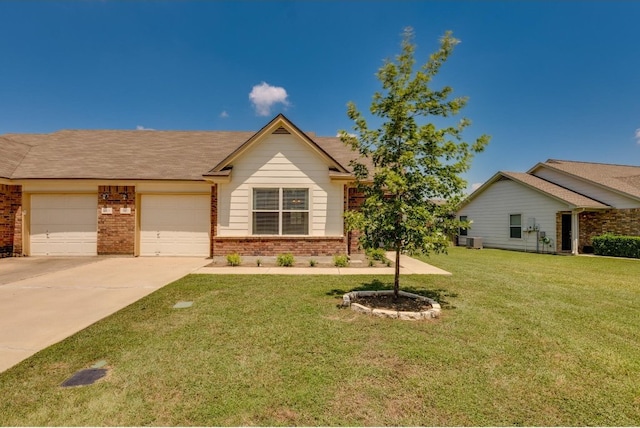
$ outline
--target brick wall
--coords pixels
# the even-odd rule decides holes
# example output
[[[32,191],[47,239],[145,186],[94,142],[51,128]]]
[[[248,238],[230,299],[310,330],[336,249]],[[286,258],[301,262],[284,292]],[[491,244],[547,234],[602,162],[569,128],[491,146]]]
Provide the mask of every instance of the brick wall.
[[[358,192],[355,188],[345,185],[345,203],[344,208],[345,212],[348,210],[359,210],[364,202],[364,195],[362,192]],[[345,234],[347,241],[347,248],[348,254],[354,254],[363,253],[363,250],[360,246],[359,240],[360,232],[361,231],[355,230],[347,232],[345,227]]]
[[[0,258],[16,256],[21,256],[23,252],[22,243],[22,187],[19,185],[10,185],[0,184]]]
[[[628,236],[640,236],[640,209],[621,209],[609,210],[601,212],[584,212],[579,214],[579,248],[581,253],[584,246],[591,246],[593,237],[606,233],[611,233]]]
[[[211,188],[211,225],[210,223],[211,230],[210,237],[211,235],[210,246],[210,257],[214,256],[214,239],[217,235],[217,224],[218,220],[217,211],[218,213],[217,206],[218,201],[217,196],[217,186],[215,183]]]
[[[134,255],[135,247],[135,186],[99,186],[98,191],[98,224],[97,251],[99,255]],[[104,213],[102,208],[111,208],[111,213]],[[126,209],[130,209],[130,213],[121,212],[121,208]]]
[[[213,251],[213,255],[218,256],[223,256],[232,253],[236,253],[247,256],[273,256],[285,253],[290,253],[301,256],[330,256],[338,254],[344,254],[346,250],[345,237],[293,237],[289,238],[285,237],[212,237]]]

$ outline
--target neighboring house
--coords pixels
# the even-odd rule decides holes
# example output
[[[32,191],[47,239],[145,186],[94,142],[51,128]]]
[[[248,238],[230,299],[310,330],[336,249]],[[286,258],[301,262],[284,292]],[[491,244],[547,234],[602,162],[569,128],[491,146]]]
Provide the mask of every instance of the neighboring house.
[[[337,137],[320,137],[303,132],[281,114],[257,132],[64,130],[48,134],[6,134],[0,136],[0,257],[26,255],[92,255],[113,254],[151,256],[213,256],[237,252],[243,255],[272,255],[287,252],[303,255],[329,255],[354,251],[358,245],[344,229],[343,212],[359,203],[351,186],[354,178],[348,166],[354,155]]]
[[[551,159],[533,166],[527,173],[498,172],[465,200],[457,213],[462,219],[472,221],[470,229],[461,233],[458,244],[463,244],[467,237],[480,237],[484,246],[525,251],[540,251],[578,254],[592,251],[591,242],[593,237],[607,232],[625,235],[640,236],[640,166],[630,166],[556,160]],[[545,236],[549,239],[546,244],[542,241]]]

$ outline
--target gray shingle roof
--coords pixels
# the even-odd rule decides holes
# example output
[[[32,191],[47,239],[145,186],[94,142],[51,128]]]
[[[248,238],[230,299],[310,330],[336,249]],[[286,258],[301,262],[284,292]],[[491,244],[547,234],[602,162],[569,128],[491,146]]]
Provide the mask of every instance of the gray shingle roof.
[[[640,166],[622,165],[558,160],[554,159],[550,159],[545,162],[537,165],[528,172],[533,174],[537,168],[546,167],[566,173],[590,182],[598,184],[628,195],[640,199]]]
[[[255,134],[251,131],[131,131],[109,130],[65,130],[47,134],[6,134],[0,137],[0,177],[15,179],[70,179],[143,179],[166,180],[203,180],[202,176]],[[311,139],[349,171],[349,160],[356,155],[345,146],[338,137],[315,137]]]
[[[17,142],[7,138],[0,137],[0,178],[10,178],[14,171],[19,165],[31,148],[30,145]]]

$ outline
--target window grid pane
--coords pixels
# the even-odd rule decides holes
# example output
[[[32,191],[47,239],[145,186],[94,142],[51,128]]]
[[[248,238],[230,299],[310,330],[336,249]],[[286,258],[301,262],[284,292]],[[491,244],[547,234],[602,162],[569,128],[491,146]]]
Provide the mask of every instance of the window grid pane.
[[[279,216],[279,212],[253,212],[253,226],[252,230],[254,235],[279,235],[279,222],[278,220]]]
[[[261,189],[254,189],[253,194],[253,211],[262,211],[266,210],[271,211],[275,211],[279,210],[279,189],[275,188],[265,188]]]
[[[308,235],[308,212],[299,212],[295,211],[293,212],[283,212],[282,221],[282,235]]]
[[[283,210],[308,210],[308,189],[283,189]]]

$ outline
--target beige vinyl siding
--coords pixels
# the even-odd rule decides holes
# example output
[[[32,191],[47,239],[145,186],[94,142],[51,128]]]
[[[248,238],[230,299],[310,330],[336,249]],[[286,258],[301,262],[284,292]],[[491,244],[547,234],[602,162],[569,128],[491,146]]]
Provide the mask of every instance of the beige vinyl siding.
[[[542,166],[533,175],[551,182],[563,187],[568,188],[575,192],[619,209],[632,208],[640,208],[640,203],[623,195],[611,191],[602,187],[553,170]]]
[[[535,218],[535,223],[540,226],[540,231],[546,232],[546,236],[554,240],[555,246],[556,228],[556,212],[569,210],[568,206],[537,191],[510,180],[501,180],[496,182],[459,211],[457,216],[467,216],[468,220],[473,222],[468,232],[468,237],[481,237],[485,247],[533,251],[536,247],[536,233],[525,233],[529,218]],[[509,222],[511,214],[521,214],[523,231],[521,239],[509,238],[510,232]]]
[[[230,183],[219,184],[218,205],[218,236],[247,236],[251,234],[251,199],[252,189],[261,187],[294,188],[308,188],[310,200],[310,218],[309,235],[314,236],[341,236],[343,232],[342,224],[343,194],[342,184],[331,182],[328,173],[328,164],[307,144],[293,135],[268,135],[234,161]]]

